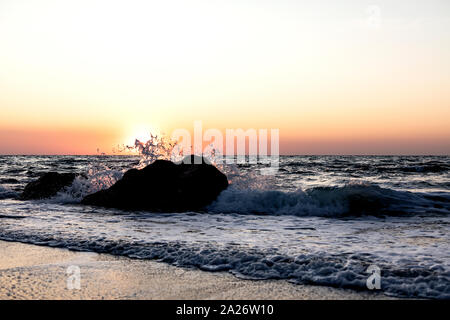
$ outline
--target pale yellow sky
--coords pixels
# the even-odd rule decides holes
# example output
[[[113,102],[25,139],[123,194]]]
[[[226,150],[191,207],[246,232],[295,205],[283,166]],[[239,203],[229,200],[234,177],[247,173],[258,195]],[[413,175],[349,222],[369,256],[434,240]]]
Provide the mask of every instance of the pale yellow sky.
[[[203,0],[181,1],[110,1],[2,0],[0,4],[0,153],[52,153],[92,154],[98,149],[109,154],[115,145],[126,142],[144,126],[168,133],[177,128],[191,129],[195,120],[202,120],[204,128],[276,128],[280,130],[281,153],[313,154],[430,154],[450,154],[450,5],[448,1],[312,1],[227,1]]]

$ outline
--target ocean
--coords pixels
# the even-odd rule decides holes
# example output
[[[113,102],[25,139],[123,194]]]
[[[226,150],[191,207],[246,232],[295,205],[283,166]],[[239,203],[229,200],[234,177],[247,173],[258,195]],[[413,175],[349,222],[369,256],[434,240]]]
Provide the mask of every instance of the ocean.
[[[0,156],[0,240],[14,241],[74,250],[106,253],[140,259],[152,259],[178,266],[181,273],[186,268],[194,268],[210,272],[225,271],[243,279],[284,279],[294,283],[327,286],[369,291],[368,280],[373,275],[369,270],[379,270],[380,287],[372,289],[390,296],[416,298],[450,299],[450,156],[282,156],[276,175],[261,175],[264,165],[248,164],[219,166],[227,175],[231,184],[215,201],[201,212],[170,213],[132,212],[79,205],[83,196],[110,186],[121,177],[126,170],[143,165],[139,156],[116,156]],[[73,184],[51,199],[35,201],[19,201],[17,197],[26,184],[48,171],[80,173]]]

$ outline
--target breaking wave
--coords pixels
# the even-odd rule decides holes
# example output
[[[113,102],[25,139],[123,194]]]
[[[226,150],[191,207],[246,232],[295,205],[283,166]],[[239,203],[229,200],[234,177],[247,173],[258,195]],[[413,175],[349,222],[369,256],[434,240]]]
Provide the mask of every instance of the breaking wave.
[[[17,197],[17,193],[4,187],[0,185],[0,199],[4,199],[13,198]]]
[[[214,203],[208,207],[208,211],[219,213],[264,214],[305,216],[318,216],[335,217],[346,216],[379,215],[411,214],[418,213],[450,213],[450,200],[448,194],[432,195],[382,188],[376,185],[360,183],[351,183],[343,186],[323,187],[310,188],[304,191],[300,189],[294,192],[288,192],[269,190],[246,190],[230,188],[224,191]]]

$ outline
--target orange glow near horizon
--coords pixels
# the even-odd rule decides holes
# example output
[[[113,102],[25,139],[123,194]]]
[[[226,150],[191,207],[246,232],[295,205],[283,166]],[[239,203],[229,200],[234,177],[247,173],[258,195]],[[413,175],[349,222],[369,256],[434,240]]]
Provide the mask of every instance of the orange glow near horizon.
[[[450,1],[377,1],[381,14],[379,27],[370,26],[366,4],[354,0],[301,3],[287,0],[256,2],[248,0],[222,2],[214,0],[123,1],[87,0],[71,1],[43,0],[38,3],[27,0],[5,0],[0,5],[0,154],[114,154],[117,146],[134,145],[134,139],[148,139],[150,132],[169,135],[177,128],[192,130],[194,121],[201,120],[205,129],[280,129],[280,154],[450,154]]]

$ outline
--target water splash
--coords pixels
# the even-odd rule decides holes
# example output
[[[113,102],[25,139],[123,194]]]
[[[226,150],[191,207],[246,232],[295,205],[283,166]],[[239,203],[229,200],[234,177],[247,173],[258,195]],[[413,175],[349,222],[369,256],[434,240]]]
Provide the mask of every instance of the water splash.
[[[71,186],[60,192],[52,201],[67,203],[79,203],[85,196],[110,187],[123,177],[126,171],[133,168],[138,169],[142,169],[157,160],[168,160],[176,163],[180,163],[186,155],[186,150],[182,150],[182,145],[173,139],[165,135],[157,135],[150,132],[148,141],[142,141],[136,138],[133,145],[123,145],[118,147],[117,153],[129,153],[130,151],[138,153],[139,161],[126,167],[118,168],[113,167],[107,162],[101,162],[97,161],[89,164],[87,170],[76,178]],[[236,161],[226,161],[227,157],[222,154],[212,143],[204,148],[202,156],[206,162],[215,166],[228,177],[231,189],[236,190],[274,190],[274,183],[270,177],[261,175],[260,170],[253,170],[247,165],[237,164]]]
[[[165,135],[155,135],[150,132],[150,137],[147,141],[142,141],[136,138],[133,146],[125,145],[123,146],[120,151],[133,151],[138,153],[140,157],[139,163],[135,168],[140,169],[152,163],[157,160],[168,160],[177,163],[181,162],[184,157],[191,154],[191,150],[184,150],[181,144],[180,144],[175,140]],[[212,144],[211,144],[206,147],[201,156],[209,163],[218,166],[222,161],[222,156],[218,149]]]
[[[197,156],[202,156],[205,161],[215,166],[228,177],[229,182],[233,189],[241,190],[250,189],[268,190],[273,189],[274,184],[271,178],[263,175],[257,170],[247,170],[236,163],[235,159],[232,161],[226,161],[227,157],[212,143],[205,147],[202,154]],[[134,146],[124,146],[123,150],[132,151],[137,151],[140,157],[139,163],[135,168],[141,169],[157,160],[169,160],[176,163],[180,163],[187,154],[183,149],[181,144],[167,136],[163,135],[155,135],[150,132],[150,139],[146,141],[141,141],[136,138]]]
[[[176,150],[176,141],[164,136],[158,135],[154,135],[150,132],[150,138],[146,141],[140,141],[139,139],[135,139],[135,142],[133,146],[125,146],[125,150],[130,151],[137,151],[140,157],[139,165],[138,163],[137,167],[138,169],[142,168],[152,163],[157,160],[171,160],[175,156]]]

